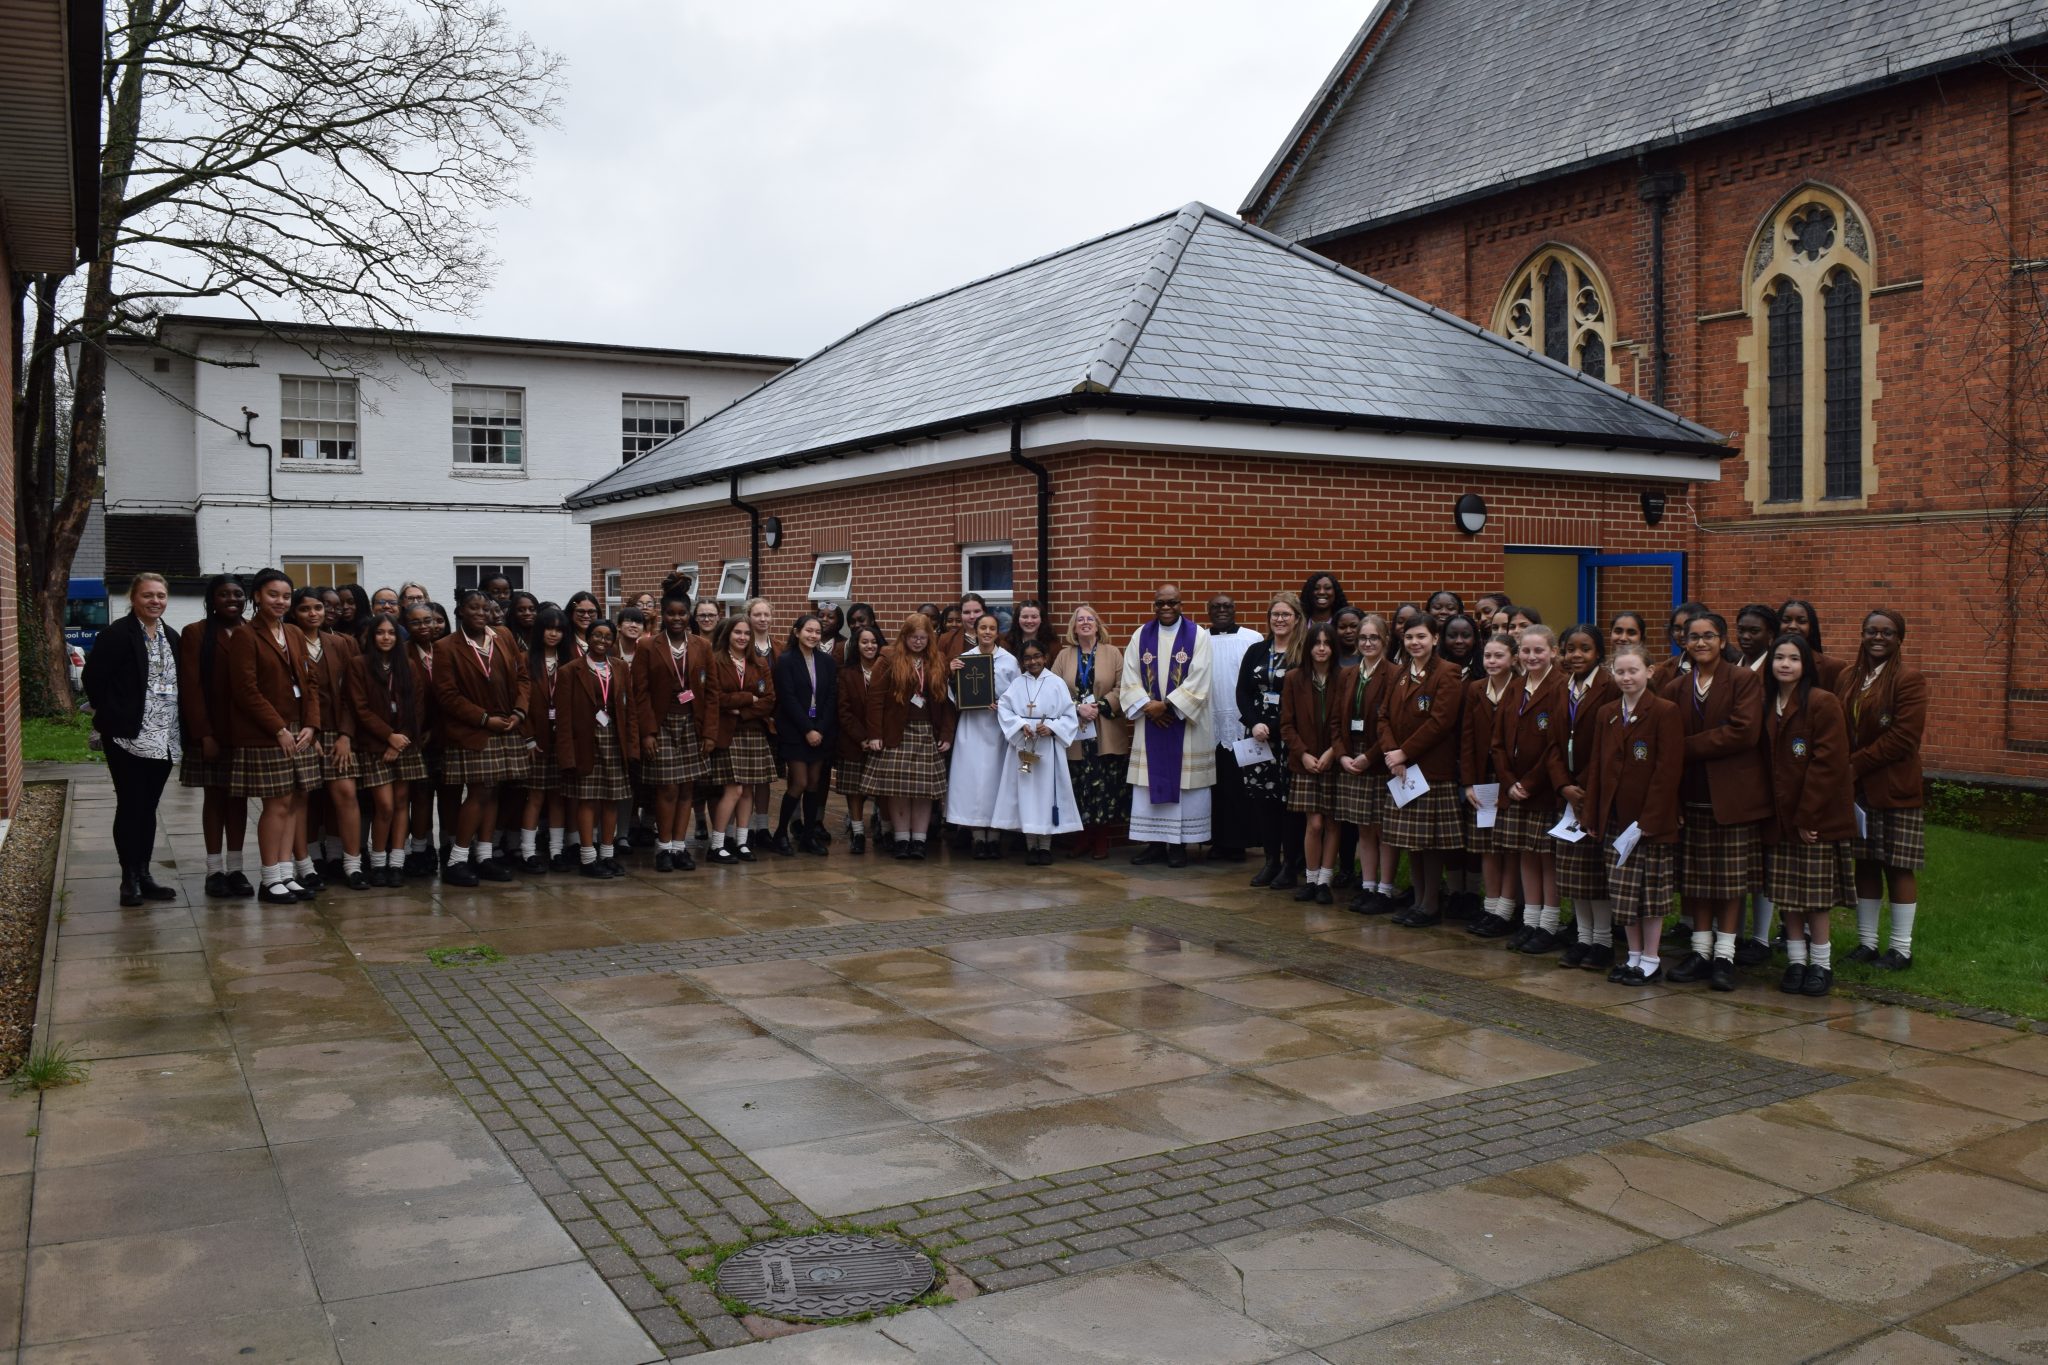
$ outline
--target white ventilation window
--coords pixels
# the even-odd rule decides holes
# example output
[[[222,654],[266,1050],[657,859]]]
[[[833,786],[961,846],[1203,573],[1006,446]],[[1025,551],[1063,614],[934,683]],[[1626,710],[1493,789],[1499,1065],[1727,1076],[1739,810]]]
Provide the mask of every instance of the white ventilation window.
[[[963,593],[978,593],[991,608],[1009,604],[1013,599],[1013,548],[1010,542],[990,542],[962,546],[962,573]]]
[[[358,413],[356,381],[350,380],[281,377],[280,458],[295,461],[355,462],[357,458]]]
[[[524,393],[521,389],[457,385],[453,387],[453,459],[455,464],[512,468],[524,466]]]
[[[851,554],[829,554],[818,556],[815,561],[813,577],[806,597],[813,601],[830,601],[844,604],[850,596],[852,564]]]
[[[721,604],[734,609],[743,608],[751,594],[751,564],[746,560],[726,561],[723,567],[717,593],[717,599]]]
[[[622,399],[622,462],[630,462],[685,430],[688,417],[688,402],[686,398],[626,395]]]
[[[503,576],[513,591],[524,590],[527,566],[524,561],[510,562],[493,562],[458,560],[454,562],[456,592],[479,588],[496,577]]]

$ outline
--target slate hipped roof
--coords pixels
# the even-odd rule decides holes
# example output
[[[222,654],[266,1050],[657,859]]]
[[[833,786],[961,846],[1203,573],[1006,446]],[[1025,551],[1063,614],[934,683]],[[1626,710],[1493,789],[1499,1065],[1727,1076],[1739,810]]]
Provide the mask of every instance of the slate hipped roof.
[[[1511,0],[1386,0],[1395,13],[1357,73],[1358,48],[1383,15],[1376,9],[1243,206],[1245,214],[1288,239],[1311,243],[1578,169],[1635,156],[1740,125],[2017,50],[2048,38],[2048,5],[2041,0]],[[1304,135],[1313,142],[1305,158],[1297,154]]]
[[[1197,202],[1184,208],[887,313],[784,372],[729,407],[570,497],[571,508],[598,504],[1008,419],[1015,414],[1092,406],[1250,416],[1362,427],[1676,452],[1726,454],[1718,435]]]

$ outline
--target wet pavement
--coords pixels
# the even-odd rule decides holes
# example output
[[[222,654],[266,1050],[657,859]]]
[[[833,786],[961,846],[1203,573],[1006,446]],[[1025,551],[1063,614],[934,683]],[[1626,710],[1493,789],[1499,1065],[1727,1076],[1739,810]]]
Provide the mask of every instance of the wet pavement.
[[[2048,1336],[2048,1038],[1888,1006],[1781,996],[1761,971],[1730,996],[1663,986],[1630,990],[1442,930],[1415,933],[1246,887],[1242,865],[1132,869],[1120,858],[1044,868],[832,855],[657,877],[642,866],[617,883],[550,876],[486,890],[331,891],[294,912],[203,899],[196,800],[169,792],[157,874],[185,895],[141,911],[115,907],[104,771],[77,770],[45,1029],[95,1061],[86,1084],[0,1102],[0,1281],[17,1297],[5,1345],[20,1361],[649,1361],[717,1351],[737,1362],[1077,1362],[2039,1360]],[[946,1301],[871,1322],[804,1330],[732,1310],[700,1278],[720,1248],[828,1221],[897,1231],[947,1264]],[[426,952],[481,943],[503,961],[441,968]]]

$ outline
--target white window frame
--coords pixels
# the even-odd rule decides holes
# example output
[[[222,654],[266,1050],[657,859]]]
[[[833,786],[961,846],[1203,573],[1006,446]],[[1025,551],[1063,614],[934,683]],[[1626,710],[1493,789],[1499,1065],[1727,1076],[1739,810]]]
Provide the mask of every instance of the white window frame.
[[[619,612],[626,605],[623,588],[623,569],[609,568],[603,571],[603,597],[607,617],[616,619]]]
[[[1015,600],[1015,570],[1014,543],[1010,541],[991,541],[961,545],[961,594],[978,593],[992,611],[999,606],[1009,607]],[[978,556],[992,556],[999,553],[1009,554],[1012,565],[1012,587],[1007,590],[991,590],[974,587],[971,581],[971,561]]]
[[[295,589],[310,586],[322,587],[339,586],[350,582],[360,585],[363,581],[363,560],[359,557],[302,554],[280,556],[280,569],[290,578]],[[315,565],[325,567],[327,582],[312,583],[306,570]],[[351,570],[353,577],[344,578],[333,571],[342,569]]]
[[[453,385],[451,395],[451,462],[458,472],[524,473],[528,466],[526,390],[522,387],[486,385]],[[490,448],[489,433],[499,434],[496,450],[499,458],[476,460],[471,455],[477,444],[477,433],[485,433],[485,447]]]
[[[747,559],[727,560],[722,565],[715,601],[726,607],[742,609],[752,596],[751,565]],[[728,590],[727,582],[735,573],[739,576],[739,585],[737,591]]]
[[[280,375],[279,462],[294,468],[354,468],[360,465],[360,402],[357,381],[349,377]],[[347,447],[348,454],[305,454],[307,446],[316,450],[329,442]],[[313,404],[313,414],[306,416],[306,404]]]
[[[805,598],[811,602],[828,601],[843,604],[850,602],[853,560],[850,553],[832,553],[815,556],[813,575]],[[825,581],[826,569],[844,567],[845,573],[836,586]]]
[[[688,428],[690,400],[685,396],[625,393],[621,397],[621,463],[630,463]],[[635,431],[631,425],[639,421],[658,422],[670,420],[675,422],[673,429],[667,432]],[[635,405],[661,405],[639,412],[635,412]]]
[[[458,558],[453,561],[453,572],[450,581],[457,593],[466,590],[461,581],[463,569],[473,570],[476,582],[472,585],[478,588],[494,573],[503,571],[512,582],[513,591],[525,590],[529,566],[527,560],[484,561],[466,558]]]

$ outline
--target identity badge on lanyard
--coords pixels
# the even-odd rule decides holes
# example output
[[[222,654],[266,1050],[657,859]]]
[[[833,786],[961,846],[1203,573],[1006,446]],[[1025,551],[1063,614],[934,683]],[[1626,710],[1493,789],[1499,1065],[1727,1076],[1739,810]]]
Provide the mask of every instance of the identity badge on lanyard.
[[[611,677],[608,670],[602,673],[594,673],[598,680],[601,696],[600,707],[595,714],[596,724],[601,728],[610,726],[611,722],[608,709],[611,686]]]
[[[694,700],[694,692],[685,684],[683,664],[685,656],[679,657],[671,649],[670,657],[677,684],[675,700],[677,706],[687,706]]]

